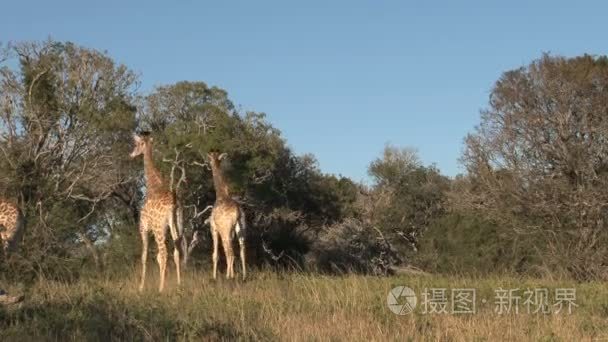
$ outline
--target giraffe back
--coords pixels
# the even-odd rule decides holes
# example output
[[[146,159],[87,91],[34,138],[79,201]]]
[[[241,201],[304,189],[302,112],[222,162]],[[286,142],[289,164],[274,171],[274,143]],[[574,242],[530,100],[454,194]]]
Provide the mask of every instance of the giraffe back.
[[[147,222],[146,228],[152,230],[156,233],[164,232],[168,225],[171,217],[174,213],[176,206],[175,195],[167,191],[163,192],[150,193],[145,202],[141,212],[141,218]]]
[[[239,221],[239,217],[241,212],[238,203],[233,200],[230,199],[226,200],[218,200],[215,204],[212,212],[211,219],[213,223],[215,228],[222,234],[228,234],[232,235],[236,226]]]

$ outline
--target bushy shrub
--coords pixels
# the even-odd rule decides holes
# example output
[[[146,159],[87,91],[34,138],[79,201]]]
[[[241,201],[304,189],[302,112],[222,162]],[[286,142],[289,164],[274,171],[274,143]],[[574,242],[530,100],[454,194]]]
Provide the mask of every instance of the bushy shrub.
[[[321,230],[317,240],[313,244],[312,249],[307,256],[308,267],[324,272],[337,273],[353,272],[377,275],[387,275],[392,272],[392,268],[399,260],[397,254],[379,230],[356,219],[350,218]]]

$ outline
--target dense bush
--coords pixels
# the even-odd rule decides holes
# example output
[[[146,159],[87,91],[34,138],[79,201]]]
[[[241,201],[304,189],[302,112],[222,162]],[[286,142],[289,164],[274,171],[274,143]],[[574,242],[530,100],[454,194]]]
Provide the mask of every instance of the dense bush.
[[[481,122],[475,133],[467,137],[463,162],[469,172],[458,192],[460,199],[457,204],[474,210],[508,230],[507,234],[513,242],[523,238],[536,241],[535,246],[543,256],[542,265],[548,272],[565,274],[580,279],[597,278],[608,279],[608,231],[605,226],[608,221],[608,198],[604,190],[608,184],[608,58],[587,56],[568,58],[545,55],[528,66],[504,73],[492,91],[488,108],[482,112]]]
[[[105,54],[71,44],[50,41],[42,43],[22,43],[10,46],[2,60],[7,59],[8,63],[0,69],[0,149],[2,153],[0,160],[0,186],[3,196],[11,197],[19,202],[26,215],[27,227],[19,256],[9,259],[8,269],[17,270],[8,274],[29,279],[37,275],[72,278],[77,275],[85,247],[94,254],[93,242],[107,238],[103,222],[118,216],[127,208],[112,204],[115,191],[135,186],[134,178],[126,161],[130,133],[135,127],[135,108],[133,104],[137,79],[135,74],[122,65],[117,64]]]
[[[318,271],[334,273],[344,273],[353,272],[380,275],[387,275],[392,273],[392,267],[400,261],[398,254],[379,230],[356,219],[349,218],[326,228],[319,235],[313,246],[312,250],[308,255],[307,266]]]

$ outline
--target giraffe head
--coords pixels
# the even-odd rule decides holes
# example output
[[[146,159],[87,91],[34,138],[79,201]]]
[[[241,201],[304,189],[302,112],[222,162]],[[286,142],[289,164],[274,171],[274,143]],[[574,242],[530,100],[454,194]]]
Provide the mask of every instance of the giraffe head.
[[[227,183],[224,178],[223,173],[221,170],[221,161],[228,155],[225,153],[221,153],[211,150],[213,151],[208,152],[208,160],[213,176],[213,180],[216,193],[216,200],[221,197],[226,198],[230,198],[229,192],[229,188]]]
[[[130,158],[134,158],[142,154],[151,148],[151,145],[153,140],[149,132],[142,132],[133,135],[134,143],[135,145],[133,150],[130,154]]]
[[[220,153],[219,151],[213,150],[209,152],[208,151],[208,156],[209,162],[215,165],[219,165],[223,159],[224,159],[227,157],[227,153]]]

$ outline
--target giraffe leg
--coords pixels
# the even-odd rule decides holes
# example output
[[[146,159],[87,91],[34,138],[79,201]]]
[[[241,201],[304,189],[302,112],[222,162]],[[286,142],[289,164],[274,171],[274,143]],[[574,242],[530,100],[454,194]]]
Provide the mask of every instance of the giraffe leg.
[[[226,279],[230,279],[234,277],[233,268],[234,260],[234,256],[232,244],[232,240],[229,234],[223,234],[222,237],[222,242],[224,249],[226,260]]]
[[[219,235],[216,229],[215,228],[213,223],[210,224],[212,225],[211,229],[213,244],[213,252],[212,256],[213,268],[213,279],[216,280],[217,278],[218,252],[219,252]]]
[[[4,231],[5,229],[1,223],[0,225],[0,240],[2,247],[2,251],[1,249],[0,254],[5,260],[8,256],[8,243],[7,239],[4,234]]]
[[[246,236],[244,214],[241,209],[239,221],[235,224],[235,232],[238,239],[240,250],[240,257],[242,269],[242,277],[244,281],[246,277]]]
[[[179,236],[173,216],[170,221],[170,231],[174,244],[174,248],[173,253],[174,261],[176,268],[177,281],[178,285],[181,285],[181,281],[180,258],[180,253],[181,243],[180,239],[184,237]]]
[[[155,235],[158,249],[157,260],[159,267],[159,274],[160,278],[159,287],[159,292],[163,292],[164,288],[166,272],[167,256],[168,255],[164,237],[160,234],[157,235]]]
[[[143,222],[141,227],[140,230],[142,242],[142,253],[141,258],[142,268],[141,279],[139,289],[139,291],[143,291],[145,283],[146,271],[147,259],[148,253],[148,249],[149,237],[148,232],[145,227]]]
[[[242,266],[242,277],[244,281],[246,277],[246,247],[245,240],[243,237],[239,237],[240,255],[241,262]]]
[[[176,265],[177,281],[178,285],[181,285],[180,263],[180,253],[177,247],[175,247],[173,252],[175,267]]]
[[[165,280],[166,272],[167,257],[167,253],[166,249],[162,249],[164,250],[159,250],[157,257],[157,261],[159,265],[160,278],[159,285],[159,292],[162,292],[164,289]]]

